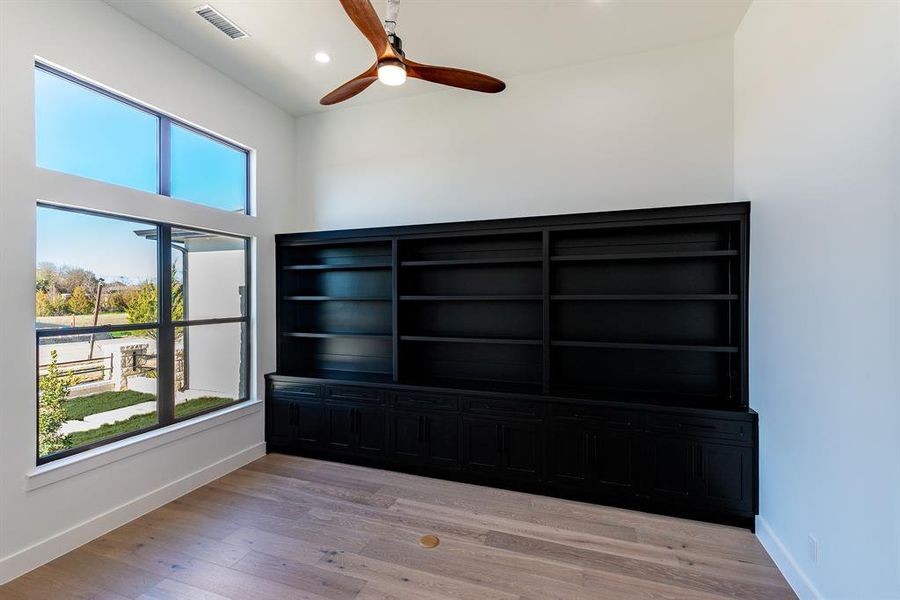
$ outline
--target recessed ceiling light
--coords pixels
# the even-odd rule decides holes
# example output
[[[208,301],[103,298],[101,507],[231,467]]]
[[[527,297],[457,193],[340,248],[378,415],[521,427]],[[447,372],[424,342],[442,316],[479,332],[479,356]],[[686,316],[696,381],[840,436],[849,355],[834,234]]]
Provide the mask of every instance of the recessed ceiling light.
[[[317,52],[314,56],[315,60],[320,63],[330,63],[331,59],[330,55],[324,52]]]

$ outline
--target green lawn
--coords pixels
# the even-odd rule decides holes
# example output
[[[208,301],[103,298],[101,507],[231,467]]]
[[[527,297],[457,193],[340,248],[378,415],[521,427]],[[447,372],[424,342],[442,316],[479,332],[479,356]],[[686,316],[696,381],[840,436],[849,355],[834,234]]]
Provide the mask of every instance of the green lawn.
[[[124,391],[112,391],[99,393],[81,397],[72,398],[66,401],[64,405],[67,420],[83,420],[86,416],[125,407],[144,402],[155,401],[155,395],[126,390]]]
[[[152,426],[157,423],[156,412],[138,415],[110,424],[106,424],[91,430],[73,433],[68,436],[69,447],[73,448],[88,444],[124,433]],[[232,403],[234,399],[218,397],[201,397],[176,405],[175,410],[176,419],[216,407]]]

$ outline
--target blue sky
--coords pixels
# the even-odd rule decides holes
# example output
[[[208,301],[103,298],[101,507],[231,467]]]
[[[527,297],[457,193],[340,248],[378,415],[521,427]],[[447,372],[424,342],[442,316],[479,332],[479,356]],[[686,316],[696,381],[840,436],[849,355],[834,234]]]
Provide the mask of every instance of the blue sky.
[[[37,263],[51,262],[56,264],[81,267],[89,270],[108,281],[123,280],[133,283],[156,279],[156,242],[136,235],[134,231],[151,228],[141,223],[99,217],[44,207],[37,207]]]
[[[157,117],[40,69],[35,69],[36,162],[38,166],[154,193],[157,192],[158,155],[157,146],[159,121]],[[86,268],[109,280],[124,278],[133,282],[155,277],[155,243],[135,236],[133,231],[148,228],[143,224],[38,208],[38,261]],[[171,131],[171,196],[208,206],[231,211],[244,209],[246,181],[245,153],[173,124]]]

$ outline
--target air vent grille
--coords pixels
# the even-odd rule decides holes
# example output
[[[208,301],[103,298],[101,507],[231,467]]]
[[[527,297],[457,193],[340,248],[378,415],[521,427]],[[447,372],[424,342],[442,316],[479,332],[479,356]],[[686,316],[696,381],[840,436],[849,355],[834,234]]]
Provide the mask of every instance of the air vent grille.
[[[249,37],[249,34],[240,28],[233,22],[209,5],[204,5],[194,9],[194,12],[228,36],[232,39],[237,39]]]

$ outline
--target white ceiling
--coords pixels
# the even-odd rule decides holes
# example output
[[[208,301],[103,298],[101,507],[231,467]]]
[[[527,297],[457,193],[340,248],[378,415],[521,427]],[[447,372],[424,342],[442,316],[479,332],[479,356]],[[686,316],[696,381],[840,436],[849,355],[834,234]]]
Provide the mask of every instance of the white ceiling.
[[[402,0],[397,30],[408,56],[415,61],[480,71],[505,80],[512,76],[734,33],[751,0]],[[339,107],[320,107],[317,99],[367,68],[374,62],[374,51],[350,21],[337,0],[208,0],[211,5],[252,35],[248,39],[232,40],[192,12],[206,0],[106,0],[110,5],[293,114],[300,115]],[[413,80],[399,88],[376,85],[344,104],[358,104],[434,90],[434,84]],[[312,57],[318,51],[325,51],[333,57],[330,64],[318,64]],[[375,9],[383,18],[387,2],[374,0]]]

